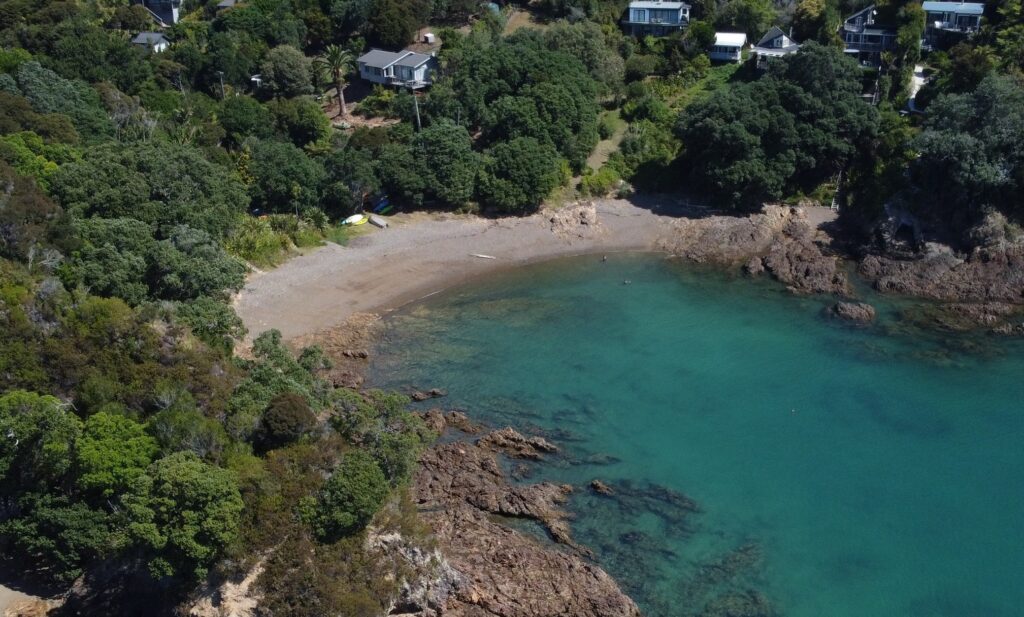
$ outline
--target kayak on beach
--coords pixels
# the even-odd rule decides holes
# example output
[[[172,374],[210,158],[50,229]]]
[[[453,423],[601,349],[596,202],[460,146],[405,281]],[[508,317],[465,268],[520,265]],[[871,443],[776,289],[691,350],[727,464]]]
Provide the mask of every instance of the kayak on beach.
[[[368,217],[364,214],[355,214],[342,221],[341,225],[360,225],[364,224],[368,221]]]

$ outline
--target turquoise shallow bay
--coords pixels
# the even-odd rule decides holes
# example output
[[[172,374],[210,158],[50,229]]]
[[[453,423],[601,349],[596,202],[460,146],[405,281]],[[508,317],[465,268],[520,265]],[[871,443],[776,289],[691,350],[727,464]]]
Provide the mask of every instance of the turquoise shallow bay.
[[[596,477],[618,487],[622,499],[612,501],[581,489],[569,508],[579,514],[573,531],[651,615],[696,615],[721,594],[753,590],[765,596],[780,614],[795,617],[967,616],[1006,617],[1024,614],[1024,348],[1019,342],[887,332],[884,325],[859,330],[821,318],[822,300],[789,296],[776,285],[693,270],[653,256],[614,256],[605,263],[591,256],[528,267],[434,297],[392,317],[370,374],[375,386],[444,388],[450,392],[444,406],[464,409],[478,420],[551,434],[565,448],[565,456],[535,469],[530,481],[549,479],[584,486]],[[700,510],[679,520],[665,502],[638,497],[650,486],[668,487],[696,501]],[[743,546],[735,568],[708,568]]]

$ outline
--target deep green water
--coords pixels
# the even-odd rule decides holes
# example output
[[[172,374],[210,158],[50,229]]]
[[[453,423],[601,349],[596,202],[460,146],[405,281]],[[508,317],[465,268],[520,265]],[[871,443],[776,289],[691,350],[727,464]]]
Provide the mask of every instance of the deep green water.
[[[597,477],[617,487],[617,498],[598,497],[582,487],[570,506],[578,514],[574,534],[596,551],[599,560],[651,615],[696,615],[721,595],[755,590],[771,602],[778,614],[796,617],[969,616],[1024,616],[1024,347],[992,338],[935,337],[895,330],[888,314],[873,328],[859,330],[821,318],[822,300],[791,297],[775,285],[697,271],[651,256],[615,256],[606,263],[589,256],[529,267],[432,298],[393,317],[370,376],[375,385],[447,388],[446,407],[463,409],[479,420],[547,433],[564,445],[564,455],[532,470],[531,480],[552,479],[582,486]],[[665,487],[695,500],[700,511],[688,513],[658,488]]]

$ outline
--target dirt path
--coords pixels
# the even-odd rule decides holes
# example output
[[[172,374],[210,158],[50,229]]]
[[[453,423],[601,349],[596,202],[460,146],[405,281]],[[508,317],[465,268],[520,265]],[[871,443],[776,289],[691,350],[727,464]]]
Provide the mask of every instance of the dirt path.
[[[668,230],[673,216],[658,213],[677,207],[667,201],[639,206],[624,200],[602,200],[589,208],[595,218],[585,223],[588,208],[576,207],[519,218],[487,219],[471,216],[413,214],[390,217],[391,226],[356,238],[346,247],[331,244],[296,258],[271,271],[253,274],[235,300],[235,307],[249,329],[250,337],[271,328],[278,328],[287,340],[337,325],[353,313],[399,306],[491,271],[565,255],[653,249],[659,237]]]

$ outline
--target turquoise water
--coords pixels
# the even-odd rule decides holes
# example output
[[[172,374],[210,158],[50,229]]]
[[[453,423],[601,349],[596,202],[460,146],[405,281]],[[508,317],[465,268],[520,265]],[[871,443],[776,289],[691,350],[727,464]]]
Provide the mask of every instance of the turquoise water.
[[[376,386],[447,388],[446,408],[461,408],[477,419],[549,434],[563,446],[563,455],[519,474],[576,484],[574,533],[652,616],[714,614],[717,599],[740,593],[769,602],[776,614],[791,616],[1024,616],[1024,346],[1008,341],[915,335],[883,325],[861,330],[821,318],[822,300],[791,297],[776,285],[696,271],[652,256],[617,256],[604,263],[590,256],[532,266],[431,298],[393,317],[370,375]],[[614,486],[616,498],[598,497],[585,488],[596,477]],[[670,495],[684,495],[696,504],[695,512]]]

